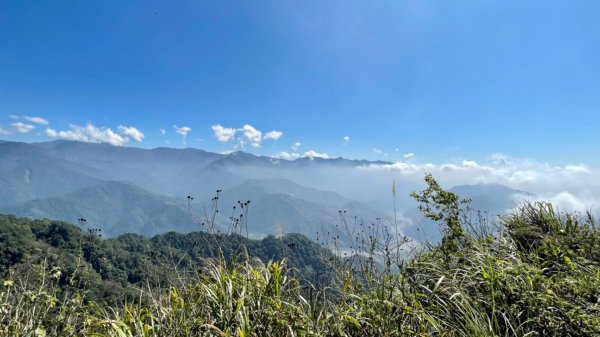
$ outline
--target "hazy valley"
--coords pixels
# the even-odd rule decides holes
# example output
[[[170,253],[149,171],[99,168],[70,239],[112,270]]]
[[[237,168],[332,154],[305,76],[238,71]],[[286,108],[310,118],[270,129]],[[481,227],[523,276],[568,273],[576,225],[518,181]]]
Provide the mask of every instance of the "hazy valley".
[[[221,154],[192,149],[157,148],[146,149],[60,140],[55,142],[32,143],[0,142],[0,212],[39,219],[48,218],[72,222],[84,217],[90,227],[101,228],[108,237],[130,232],[150,236],[171,231],[184,233],[200,229],[206,210],[212,208],[212,199],[219,189],[217,228],[225,232],[234,206],[250,200],[247,224],[249,235],[259,238],[271,234],[301,233],[314,240],[318,234],[346,234],[346,229],[338,229],[343,222],[339,211],[351,225],[376,223],[394,228],[394,197],[391,192],[392,181],[396,181],[396,221],[398,231],[416,239],[438,241],[439,225],[423,218],[409,194],[421,187],[393,176],[361,169],[370,165],[388,165],[392,163],[342,159],[302,158],[290,161],[240,152]],[[514,206],[522,192],[497,184],[458,186],[450,189],[462,197],[473,199],[472,208],[486,213],[490,219]]]

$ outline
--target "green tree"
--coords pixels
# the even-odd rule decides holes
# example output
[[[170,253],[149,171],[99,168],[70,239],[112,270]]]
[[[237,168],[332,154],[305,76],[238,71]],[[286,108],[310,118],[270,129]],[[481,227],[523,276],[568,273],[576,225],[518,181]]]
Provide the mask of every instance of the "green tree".
[[[461,224],[461,219],[467,209],[467,205],[470,203],[470,199],[462,199],[454,193],[443,189],[434,178],[432,174],[429,173],[424,176],[427,188],[419,193],[415,192],[411,193],[411,196],[420,203],[419,210],[428,218],[434,221],[443,221],[445,226],[442,230],[444,235],[443,243],[446,248],[456,248],[456,241],[466,236],[465,232]]]

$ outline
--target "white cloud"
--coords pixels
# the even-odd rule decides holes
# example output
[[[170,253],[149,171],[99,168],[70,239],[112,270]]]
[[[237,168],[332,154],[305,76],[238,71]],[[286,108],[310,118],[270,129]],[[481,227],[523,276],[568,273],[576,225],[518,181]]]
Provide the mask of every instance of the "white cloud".
[[[280,152],[272,156],[273,158],[280,159],[289,160],[293,160],[301,158],[315,158],[330,159],[335,158],[325,153],[320,153],[313,150],[311,150],[303,153],[303,154],[295,152],[290,153],[285,151]]]
[[[291,146],[292,150],[297,151],[300,149],[301,145],[301,143],[300,142],[296,142]]]
[[[591,173],[591,171],[584,165],[566,165],[564,168],[565,172],[578,174],[579,173]]]
[[[408,159],[413,159],[415,156],[415,154],[411,152],[412,153],[409,153],[403,154],[403,158]],[[399,150],[397,147],[395,151],[399,151]]]
[[[463,160],[461,163],[462,167],[465,168],[478,168],[479,166],[479,164],[477,162],[468,160]]]
[[[127,127],[120,125],[118,128],[122,135],[133,139],[138,142],[142,141],[144,137],[144,134],[136,128],[134,127]]]
[[[12,125],[16,132],[23,134],[24,134],[31,132],[34,128],[35,130],[35,126],[28,124],[27,124],[20,122],[16,122],[11,124]]]
[[[590,204],[585,200],[570,193],[565,191],[563,191],[551,197],[549,200],[552,204],[560,210],[574,210],[583,211],[587,210]]]
[[[176,133],[181,135],[182,137],[186,138],[189,132],[191,132],[192,129],[191,128],[187,126],[179,127],[176,125],[174,125],[173,128],[174,128]]]
[[[306,152],[303,155],[303,157],[316,158],[329,159],[334,158],[324,153],[319,153],[313,150],[311,150]]]
[[[10,131],[6,130],[1,127],[0,128],[0,135],[8,135],[13,134]]]
[[[164,136],[166,134],[166,130],[161,128],[160,130],[159,128],[160,133]]]
[[[264,139],[271,139],[276,140],[280,138],[283,134],[281,131],[270,131],[265,134]]]
[[[273,156],[273,158],[280,159],[288,160],[292,160],[300,158],[302,156],[298,153],[290,153],[283,151]]]
[[[232,128],[226,128],[218,124],[212,126],[212,130],[213,130],[215,136],[219,142],[227,142],[233,139],[234,139],[237,130]]]
[[[359,166],[358,169],[366,171],[394,171],[402,173],[415,173],[423,171],[423,169],[421,166],[407,162],[399,162],[401,161],[390,164],[371,164],[364,166]]]
[[[351,138],[348,136],[344,136],[343,138],[344,144],[348,144],[349,143]]]
[[[31,122],[42,125],[48,125],[49,123],[47,120],[41,117],[34,117],[26,116],[22,116],[22,118],[30,122]]]
[[[557,211],[576,211],[585,212],[591,209],[598,204],[598,200],[592,195],[586,191],[579,191],[579,193],[574,193],[567,191],[559,191],[561,192],[539,195],[517,194],[513,195],[513,199],[516,204],[524,200],[532,202],[550,202]]]
[[[99,128],[90,123],[83,127],[73,124],[70,125],[70,130],[58,131],[50,128],[46,129],[45,133],[48,137],[55,138],[59,138],[79,141],[97,143],[106,143],[117,146],[121,146],[128,142],[129,138],[126,136],[116,133],[110,128],[101,127]]]
[[[252,126],[248,124],[237,130],[243,133],[239,140],[239,144],[242,148],[247,142],[253,147],[259,147],[261,143],[262,136],[262,132],[258,130]]]
[[[248,144],[253,147],[260,147],[262,140],[276,140],[283,136],[283,132],[275,130],[271,131],[264,134],[253,126],[249,124],[246,124],[240,128],[228,128],[218,124],[216,124],[211,127],[214,133],[215,138],[220,142],[225,143],[235,139],[237,143],[235,147],[238,148],[242,148]]]
[[[440,165],[440,170],[445,171],[452,171],[459,170],[460,168],[460,166],[453,164],[448,163]]]

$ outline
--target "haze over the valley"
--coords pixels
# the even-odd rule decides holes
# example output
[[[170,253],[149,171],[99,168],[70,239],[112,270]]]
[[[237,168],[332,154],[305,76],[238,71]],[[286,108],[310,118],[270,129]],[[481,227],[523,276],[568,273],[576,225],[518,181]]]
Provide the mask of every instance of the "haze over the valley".
[[[424,221],[408,193],[422,189],[424,173],[433,173],[443,185],[463,197],[473,198],[472,208],[487,212],[490,220],[523,200],[547,200],[564,210],[585,210],[593,200],[585,199],[587,193],[594,194],[594,170],[581,166],[552,167],[538,163],[521,161],[496,155],[487,164],[468,161],[451,164],[422,164],[412,155],[404,161],[394,162],[308,157],[289,160],[266,156],[257,156],[241,151],[223,154],[189,148],[185,149],[164,148],[146,149],[108,144],[64,140],[36,143],[0,142],[0,168],[1,174],[0,212],[38,218],[51,218],[74,222],[83,217],[110,236],[131,232],[150,235],[172,231],[187,232],[200,229],[212,206],[211,200],[219,189],[217,224],[219,230],[226,231],[238,202],[252,201],[247,216],[248,233],[254,237],[298,232],[314,239],[330,234],[346,234],[339,211],[351,225],[378,223],[417,239],[425,232],[427,238],[435,240],[439,236],[437,224]],[[396,185],[397,228],[394,224],[392,183]],[[188,195],[195,199],[188,205]]]

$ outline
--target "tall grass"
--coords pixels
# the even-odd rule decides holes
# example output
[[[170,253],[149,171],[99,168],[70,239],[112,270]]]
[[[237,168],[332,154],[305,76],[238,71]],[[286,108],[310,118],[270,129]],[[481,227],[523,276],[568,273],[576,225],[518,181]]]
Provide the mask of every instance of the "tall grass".
[[[427,189],[415,195],[425,215],[440,222],[444,236],[440,244],[425,247],[406,256],[406,238],[375,225],[357,229],[347,223],[343,225],[353,240],[352,255],[329,261],[337,282],[323,287],[301,282],[299,272],[287,267],[285,260],[260,263],[243,254],[229,263],[217,256],[185,282],[175,282],[162,288],[147,287],[140,290],[140,300],[115,308],[84,304],[81,293],[56,294],[54,277],[58,271],[40,266],[36,278],[11,278],[5,281],[0,296],[0,336],[38,336],[43,335],[70,336],[374,336],[600,336],[600,233],[591,214],[558,212],[548,203],[525,203],[499,219],[499,230],[493,234],[475,232],[467,214],[466,202],[441,188],[430,175],[426,177]]]

